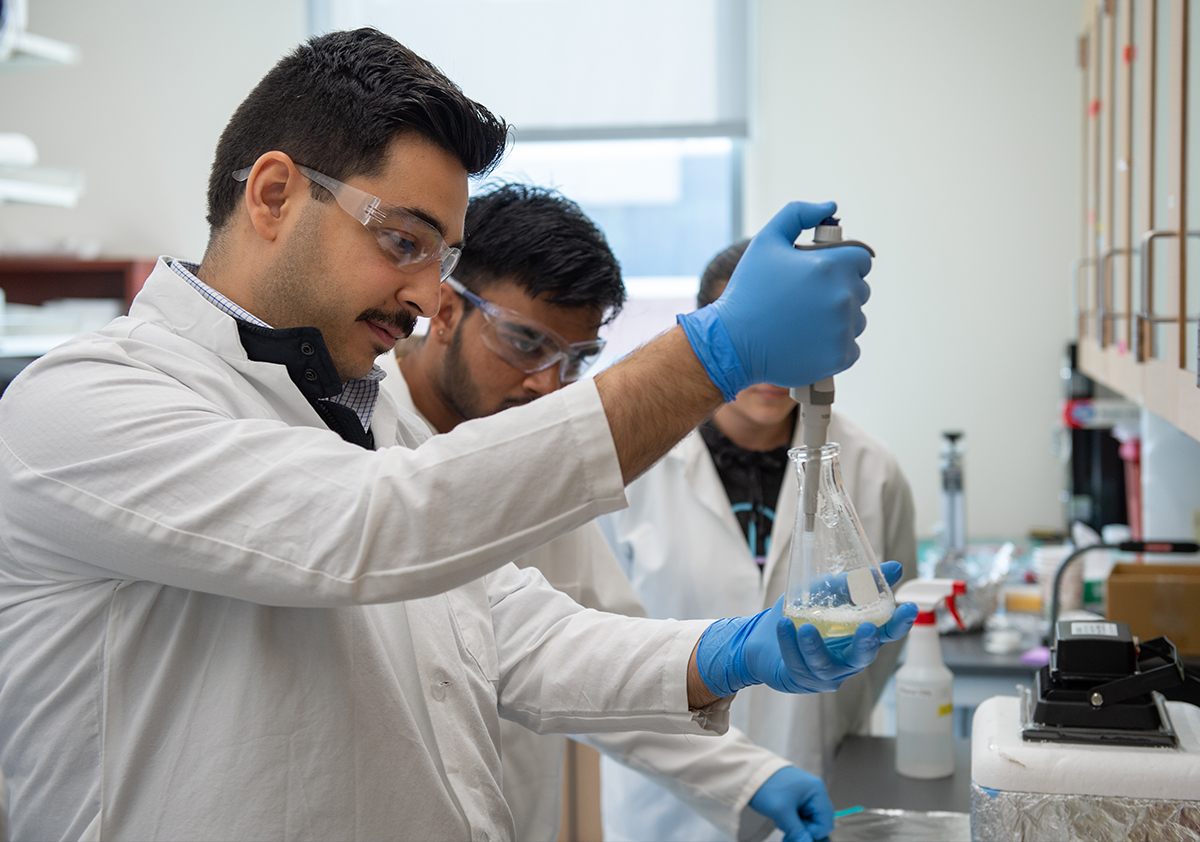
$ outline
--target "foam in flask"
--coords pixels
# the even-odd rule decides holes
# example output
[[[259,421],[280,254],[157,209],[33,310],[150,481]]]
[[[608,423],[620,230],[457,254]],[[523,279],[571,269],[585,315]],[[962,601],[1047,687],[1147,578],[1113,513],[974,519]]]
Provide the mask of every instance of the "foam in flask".
[[[812,623],[824,638],[853,635],[858,626],[865,621],[880,626],[892,617],[895,607],[894,597],[874,555],[851,502],[842,485],[839,463],[839,444],[829,443],[818,448],[798,447],[789,451],[799,482],[798,506],[790,558],[784,613],[798,626],[803,623]],[[818,487],[814,504],[811,489],[805,489],[815,482]]]

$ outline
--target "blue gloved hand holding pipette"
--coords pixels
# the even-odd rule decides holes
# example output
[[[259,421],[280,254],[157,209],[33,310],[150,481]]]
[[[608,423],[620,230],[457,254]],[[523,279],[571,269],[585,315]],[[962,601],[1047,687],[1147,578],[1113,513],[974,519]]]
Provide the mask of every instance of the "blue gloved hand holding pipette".
[[[744,388],[759,383],[793,387],[808,385],[847,369],[860,355],[855,339],[864,331],[866,322],[862,309],[871,291],[863,279],[871,267],[871,255],[865,248],[849,247],[805,252],[792,247],[802,230],[813,228],[836,211],[835,202],[815,204],[792,202],[779,212],[752,240],[720,298],[705,307],[677,318],[712,382],[731,400]]]

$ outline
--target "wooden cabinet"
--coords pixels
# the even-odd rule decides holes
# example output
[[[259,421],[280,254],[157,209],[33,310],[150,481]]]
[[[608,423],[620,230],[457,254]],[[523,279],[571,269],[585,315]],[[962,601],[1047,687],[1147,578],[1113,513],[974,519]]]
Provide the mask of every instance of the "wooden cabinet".
[[[110,260],[81,260],[61,258],[0,259],[0,286],[8,302],[17,304],[40,305],[49,300],[65,298],[102,298],[124,300],[126,310],[155,265],[154,259]],[[15,355],[20,353],[6,347],[0,358],[0,395],[6,390],[8,385],[35,357]],[[0,324],[0,333],[9,331],[8,323]]]
[[[124,260],[80,260],[57,258],[0,258],[0,289],[4,290],[7,301],[22,304],[39,305],[48,300],[60,298],[105,298],[124,299],[127,308],[155,265],[155,260],[147,258]]]
[[[1081,243],[1074,275],[1080,367],[1089,376],[1144,406],[1200,440],[1200,383],[1198,369],[1200,298],[1200,0],[1085,0],[1079,55],[1081,74]]]

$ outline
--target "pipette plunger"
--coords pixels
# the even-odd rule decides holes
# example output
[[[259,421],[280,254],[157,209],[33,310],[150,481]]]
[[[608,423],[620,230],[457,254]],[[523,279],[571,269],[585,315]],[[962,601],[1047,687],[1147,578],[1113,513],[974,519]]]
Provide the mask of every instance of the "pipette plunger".
[[[803,444],[817,453],[826,442],[834,394],[834,380],[830,377],[808,386],[793,388],[790,396],[800,404]],[[863,242],[844,240],[840,220],[829,216],[816,227],[812,244],[795,244],[796,248],[802,250],[816,250],[852,246],[863,247],[874,256],[873,250]],[[810,460],[806,465],[806,476],[803,509],[805,519],[804,532],[809,533],[813,532],[817,503],[817,471],[820,460]]]

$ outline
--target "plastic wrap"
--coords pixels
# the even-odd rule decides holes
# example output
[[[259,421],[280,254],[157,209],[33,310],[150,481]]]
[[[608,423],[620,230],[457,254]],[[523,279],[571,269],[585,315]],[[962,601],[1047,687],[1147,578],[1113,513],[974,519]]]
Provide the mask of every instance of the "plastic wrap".
[[[1015,546],[1009,541],[994,553],[981,551],[977,548],[970,553],[949,552],[938,561],[934,570],[934,578],[960,579],[967,582],[967,593],[956,598],[956,609],[966,632],[980,629],[997,608],[999,597],[1011,568]],[[936,608],[938,629],[940,633],[957,633],[960,629],[958,623],[943,604]]]
[[[868,809],[836,818],[834,831],[829,838],[830,842],[970,842],[970,818],[968,814],[955,812],[925,812],[890,809]]]
[[[1200,801],[1188,801],[996,791],[984,789],[972,783],[970,824],[971,838],[979,842],[1071,842],[1086,840],[1153,840],[1157,842],[1200,842]]]

